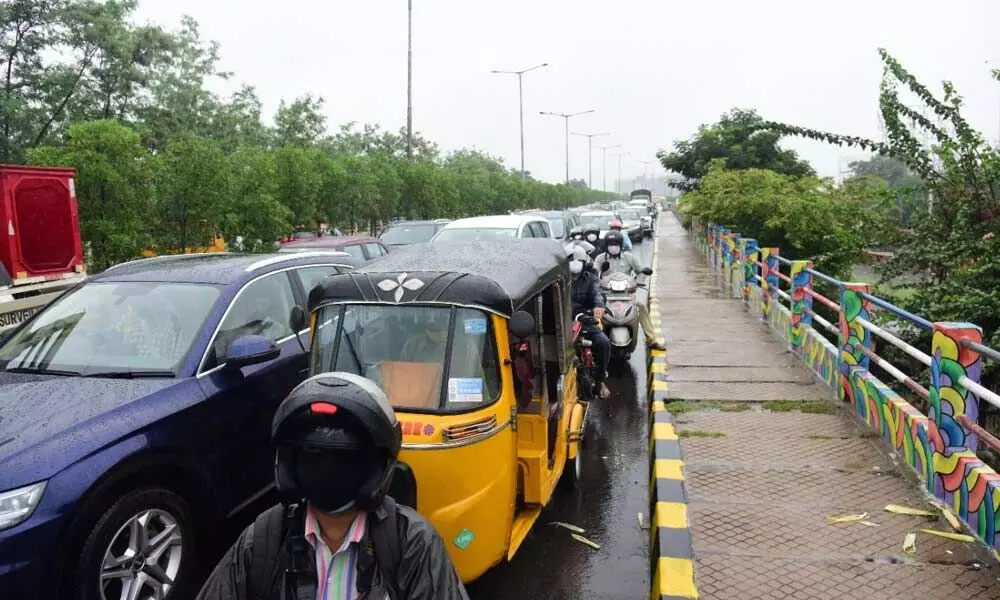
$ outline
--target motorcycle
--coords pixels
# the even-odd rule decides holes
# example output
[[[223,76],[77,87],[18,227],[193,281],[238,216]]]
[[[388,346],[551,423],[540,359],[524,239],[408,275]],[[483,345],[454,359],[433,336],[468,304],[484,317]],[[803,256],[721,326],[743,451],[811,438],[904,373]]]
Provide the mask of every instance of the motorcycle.
[[[580,400],[588,402],[598,397],[598,386],[596,372],[598,368],[593,353],[593,342],[582,335],[584,327],[597,324],[597,320],[590,312],[576,315],[572,327],[572,339],[576,354],[576,371],[578,379],[578,392]]]
[[[637,344],[638,322],[638,309],[635,298],[637,288],[646,286],[636,282],[634,278],[624,273],[611,273],[602,279],[602,290],[605,295],[606,308],[603,319],[603,328],[611,343],[610,365],[617,370],[622,369],[629,359]]]

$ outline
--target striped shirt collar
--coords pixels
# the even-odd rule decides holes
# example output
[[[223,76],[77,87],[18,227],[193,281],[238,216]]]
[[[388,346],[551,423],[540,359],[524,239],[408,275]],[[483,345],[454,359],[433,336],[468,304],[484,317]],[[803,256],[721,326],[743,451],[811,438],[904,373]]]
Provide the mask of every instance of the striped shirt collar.
[[[366,513],[360,513],[351,524],[339,548],[333,550],[326,543],[322,536],[318,521],[311,506],[307,512],[305,526],[305,538],[314,550],[317,574],[317,600],[355,600],[357,596],[357,562],[360,544],[365,534],[367,517]]]

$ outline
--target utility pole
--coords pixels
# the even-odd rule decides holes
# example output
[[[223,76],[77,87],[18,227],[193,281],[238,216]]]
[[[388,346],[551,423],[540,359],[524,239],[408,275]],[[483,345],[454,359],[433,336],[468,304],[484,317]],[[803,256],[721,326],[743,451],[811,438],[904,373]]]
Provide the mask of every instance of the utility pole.
[[[652,193],[652,185],[651,181],[649,177],[649,170],[648,166],[654,161],[643,160],[637,161],[644,165],[643,179],[644,183],[643,185],[648,188]]]
[[[606,176],[606,150],[611,149],[619,148],[622,146],[620,144],[600,147],[602,154],[602,191],[607,191]]]
[[[406,128],[406,151],[407,161],[412,160],[413,152],[413,131],[412,106],[412,0],[408,0],[408,28],[407,51],[407,105]],[[407,218],[412,218],[412,190],[407,186],[405,197],[405,213]]]
[[[580,133],[575,132],[571,134],[588,138],[588,187],[593,189],[592,174],[592,141],[594,137],[610,135],[608,132],[592,134]]]
[[[622,157],[630,154],[626,152],[617,154],[618,160],[618,174],[616,182],[616,193],[620,195],[621,194],[620,185],[621,187],[622,167]]]
[[[594,112],[596,109],[589,109],[589,110],[573,113],[557,113],[542,111],[538,114],[550,116],[556,116],[564,118],[565,124],[565,182],[568,186],[570,180],[569,173],[569,119],[574,116],[577,116]]]
[[[525,149],[524,132],[523,91],[522,78],[523,74],[533,70],[548,66],[548,62],[533,67],[519,71],[508,71],[494,70],[490,73],[499,74],[512,74],[517,75],[518,80],[519,100],[520,130],[520,148],[521,170],[521,179],[525,180]]]

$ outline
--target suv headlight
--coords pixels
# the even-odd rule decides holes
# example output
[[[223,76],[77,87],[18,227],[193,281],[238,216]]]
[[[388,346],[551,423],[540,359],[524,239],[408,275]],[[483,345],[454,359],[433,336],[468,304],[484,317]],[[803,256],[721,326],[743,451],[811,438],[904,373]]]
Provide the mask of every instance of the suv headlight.
[[[9,491],[0,493],[0,530],[11,528],[25,521],[32,513],[38,504],[46,487],[45,481]]]

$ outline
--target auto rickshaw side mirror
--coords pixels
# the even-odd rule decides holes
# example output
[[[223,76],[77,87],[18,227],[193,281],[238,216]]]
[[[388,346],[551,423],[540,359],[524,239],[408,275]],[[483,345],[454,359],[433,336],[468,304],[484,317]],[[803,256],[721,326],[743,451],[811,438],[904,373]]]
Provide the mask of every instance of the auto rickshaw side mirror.
[[[646,267],[642,269],[642,274],[647,276],[652,274],[653,272],[652,268],[648,267]]]
[[[508,330],[515,338],[522,339],[529,337],[534,332],[536,323],[534,317],[529,313],[525,311],[515,311],[509,320],[508,325]]]

